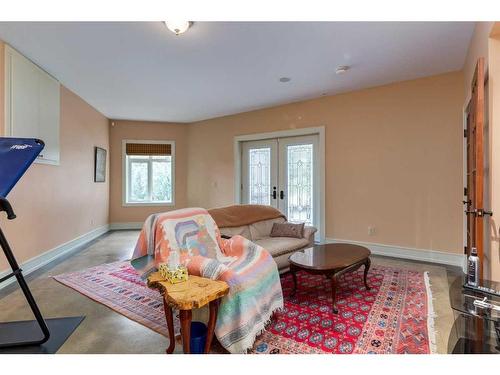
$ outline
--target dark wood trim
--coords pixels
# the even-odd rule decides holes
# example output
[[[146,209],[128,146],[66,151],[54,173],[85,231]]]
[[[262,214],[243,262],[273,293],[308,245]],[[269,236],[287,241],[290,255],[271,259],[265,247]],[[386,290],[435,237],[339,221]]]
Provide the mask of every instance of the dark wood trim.
[[[475,131],[475,167],[476,171],[475,180],[475,200],[474,209],[484,209],[484,121],[484,112],[485,108],[484,97],[484,58],[478,58],[473,83],[474,109]],[[475,221],[475,236],[476,244],[479,260],[479,278],[483,279],[484,245],[484,218],[476,214]]]

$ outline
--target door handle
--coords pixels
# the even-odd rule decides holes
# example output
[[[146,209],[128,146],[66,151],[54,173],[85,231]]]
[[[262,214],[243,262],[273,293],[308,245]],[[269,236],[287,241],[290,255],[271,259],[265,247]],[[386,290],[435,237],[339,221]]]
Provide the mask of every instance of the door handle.
[[[467,214],[471,214],[477,217],[492,216],[493,214],[493,212],[491,211],[487,211],[483,209],[476,209],[472,210],[465,210],[464,212]]]
[[[476,210],[477,212],[477,216],[481,217],[488,216],[492,216],[493,214],[493,212],[492,211],[488,211],[483,209],[478,209]]]
[[[280,190],[280,199],[284,199],[284,191],[282,190]]]
[[[276,187],[273,187],[273,191],[271,195],[273,199],[277,199],[277,194]]]

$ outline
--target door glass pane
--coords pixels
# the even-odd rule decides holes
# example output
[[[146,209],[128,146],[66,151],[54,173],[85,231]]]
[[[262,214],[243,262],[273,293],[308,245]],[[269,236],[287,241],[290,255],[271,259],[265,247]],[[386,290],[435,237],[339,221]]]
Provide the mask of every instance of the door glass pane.
[[[147,199],[148,189],[148,162],[137,162],[133,161],[135,162],[131,162],[130,171],[130,193],[129,191],[131,201],[142,201]]]
[[[271,148],[261,148],[257,149],[249,149],[249,195],[248,200],[250,204],[270,205],[271,191],[270,181],[271,177],[270,172],[271,152]]]
[[[306,144],[304,145],[291,145],[287,146],[287,174],[288,178],[287,185],[288,190],[287,209],[287,217],[290,222],[304,222],[308,225],[313,225],[313,144]]]
[[[171,173],[171,166],[170,155],[167,159],[162,160],[153,158],[152,165],[152,178],[153,182],[152,191],[152,201],[168,202],[172,202],[172,196]]]

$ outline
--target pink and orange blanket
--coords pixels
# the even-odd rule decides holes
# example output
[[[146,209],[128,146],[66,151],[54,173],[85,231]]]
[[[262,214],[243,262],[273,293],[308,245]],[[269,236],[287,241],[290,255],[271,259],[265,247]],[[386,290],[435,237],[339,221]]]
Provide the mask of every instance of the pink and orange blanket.
[[[220,343],[231,353],[244,353],[251,349],[257,336],[265,330],[265,326],[275,311],[283,308],[283,298],[279,275],[276,264],[268,252],[264,249],[241,236],[235,236],[228,240],[221,238],[219,230],[213,219],[204,208],[189,208],[149,216],[145,222],[133,254],[132,260],[149,255],[155,265],[166,262],[171,251],[180,251],[181,263],[187,266],[189,274],[225,281],[230,287],[230,293],[222,300],[219,310],[215,333]]]

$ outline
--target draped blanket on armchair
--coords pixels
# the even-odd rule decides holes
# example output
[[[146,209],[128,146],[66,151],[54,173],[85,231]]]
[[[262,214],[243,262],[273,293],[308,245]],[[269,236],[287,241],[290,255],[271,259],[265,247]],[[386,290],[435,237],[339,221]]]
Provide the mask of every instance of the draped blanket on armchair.
[[[187,266],[189,274],[225,281],[230,287],[230,293],[222,300],[219,310],[215,333],[220,343],[231,353],[244,353],[253,346],[256,338],[265,328],[265,324],[269,321],[274,311],[283,308],[283,298],[278,270],[275,262],[266,250],[241,236],[235,236],[228,240],[221,238],[217,225],[205,209],[199,208],[189,208],[150,216],[145,222],[133,254],[133,259],[148,255],[152,256],[155,264],[166,262],[170,252],[180,250],[181,262]]]

